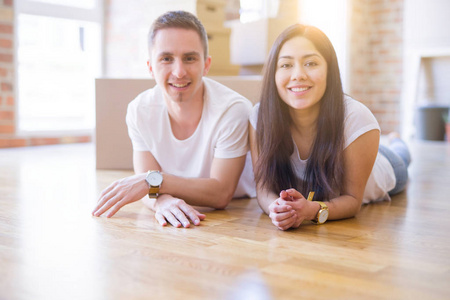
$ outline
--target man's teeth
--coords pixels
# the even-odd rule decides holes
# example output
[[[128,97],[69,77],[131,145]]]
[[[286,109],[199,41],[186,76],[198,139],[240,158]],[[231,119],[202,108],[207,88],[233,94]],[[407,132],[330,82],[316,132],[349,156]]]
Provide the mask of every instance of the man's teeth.
[[[290,89],[294,92],[300,92],[305,91],[309,89],[309,87],[305,87],[301,88],[292,88]]]
[[[178,84],[172,83],[172,85],[178,88],[180,88],[184,87],[188,85],[187,83],[185,84]]]

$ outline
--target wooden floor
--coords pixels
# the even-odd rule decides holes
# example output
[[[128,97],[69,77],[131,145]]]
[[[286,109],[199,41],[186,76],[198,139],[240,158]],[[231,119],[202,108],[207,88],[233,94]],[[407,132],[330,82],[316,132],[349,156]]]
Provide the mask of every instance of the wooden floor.
[[[224,211],[207,211],[207,218],[199,227],[184,229],[159,226],[150,212],[139,202],[129,205],[111,219],[91,217],[90,213],[101,190],[112,181],[131,172],[95,171],[95,150],[92,144],[49,146],[0,150],[0,299],[157,299],[161,297],[168,299],[398,299],[450,299],[450,142],[412,142],[413,162],[410,168],[410,181],[407,192],[395,197],[391,201],[364,206],[356,218],[326,223],[322,226],[305,225],[296,230],[284,232],[277,230],[259,208],[255,200],[236,200]]]

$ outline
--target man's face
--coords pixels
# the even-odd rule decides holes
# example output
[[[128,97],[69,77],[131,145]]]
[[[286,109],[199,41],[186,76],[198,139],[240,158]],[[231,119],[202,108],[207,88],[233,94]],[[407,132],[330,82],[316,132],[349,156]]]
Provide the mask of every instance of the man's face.
[[[208,73],[211,61],[209,56],[205,61],[203,47],[198,33],[193,30],[177,28],[161,29],[157,32],[152,45],[151,53],[151,57],[148,63],[149,70],[156,82],[163,90],[166,100],[177,102],[185,102],[203,98],[203,86],[202,77]]]

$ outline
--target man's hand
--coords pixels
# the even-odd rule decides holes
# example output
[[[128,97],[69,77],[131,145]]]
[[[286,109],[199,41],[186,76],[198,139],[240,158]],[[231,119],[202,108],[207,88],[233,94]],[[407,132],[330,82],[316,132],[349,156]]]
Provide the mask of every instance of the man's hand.
[[[148,186],[145,181],[146,173],[131,176],[118,180],[113,183],[104,190],[102,192],[98,201],[98,204],[92,212],[92,216],[99,216],[111,208],[111,209],[107,216],[108,218],[113,216],[119,209],[125,205],[141,199],[148,193]]]
[[[155,217],[160,224],[160,225],[165,226],[167,225],[167,221],[173,226],[178,228],[178,227],[182,226],[186,228],[190,226],[190,220],[195,225],[199,225],[201,221],[205,219],[205,215],[199,212],[185,202],[184,200],[172,197],[172,195],[164,194],[159,196],[156,202],[156,208]]]

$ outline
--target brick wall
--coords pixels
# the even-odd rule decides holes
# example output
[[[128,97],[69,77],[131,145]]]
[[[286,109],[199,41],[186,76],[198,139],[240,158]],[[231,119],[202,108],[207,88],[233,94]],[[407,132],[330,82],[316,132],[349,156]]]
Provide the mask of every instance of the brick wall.
[[[12,5],[12,0],[0,0],[0,27],[0,135],[10,134],[14,134],[15,130],[14,121],[15,116],[14,101],[14,66],[13,21],[14,21]]]
[[[13,0],[0,0],[0,148],[11,147],[17,147],[68,143],[87,142],[91,141],[91,136],[54,136],[50,137],[44,136],[40,137],[20,136],[16,134],[16,110],[17,103],[15,94],[16,90],[14,77],[15,73],[14,61],[15,57],[14,44],[14,9]]]
[[[402,62],[403,48],[403,10],[404,0],[351,0],[350,54],[351,60],[349,73],[350,79],[350,87],[349,94],[367,105],[374,114],[380,124],[383,133],[388,133],[392,131],[399,131],[401,114],[400,110],[403,66]]]

